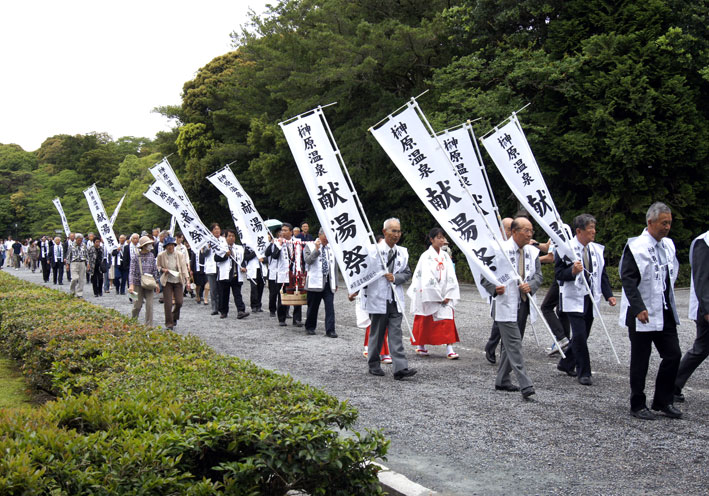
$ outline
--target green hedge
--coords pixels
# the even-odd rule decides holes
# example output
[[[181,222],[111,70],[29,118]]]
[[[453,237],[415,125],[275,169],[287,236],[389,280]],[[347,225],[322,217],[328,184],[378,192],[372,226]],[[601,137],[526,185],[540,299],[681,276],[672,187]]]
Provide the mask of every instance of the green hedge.
[[[57,397],[40,407],[0,411],[0,494],[283,494],[292,489],[314,494],[376,494],[381,491],[377,481],[377,467],[367,462],[385,456],[388,443],[378,431],[343,436],[340,431],[351,428],[357,417],[356,410],[321,391],[239,359],[219,355],[197,339],[141,326],[112,310],[97,307],[58,292],[26,283],[0,272],[0,344],[18,362],[31,385]]]

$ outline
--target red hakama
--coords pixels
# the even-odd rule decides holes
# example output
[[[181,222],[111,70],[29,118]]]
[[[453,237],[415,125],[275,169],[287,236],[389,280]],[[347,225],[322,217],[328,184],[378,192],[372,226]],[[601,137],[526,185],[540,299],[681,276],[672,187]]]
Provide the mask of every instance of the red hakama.
[[[456,343],[460,341],[454,319],[446,319],[435,321],[432,316],[415,315],[413,327],[413,331],[415,342],[411,341],[411,345],[443,345]]]

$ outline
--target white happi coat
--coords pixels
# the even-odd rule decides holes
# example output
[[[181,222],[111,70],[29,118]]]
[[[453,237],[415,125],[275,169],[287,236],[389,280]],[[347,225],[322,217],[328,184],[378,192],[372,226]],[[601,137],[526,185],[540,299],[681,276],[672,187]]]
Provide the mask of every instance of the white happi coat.
[[[227,280],[229,277],[229,273],[231,269],[231,264],[235,263],[235,268],[234,270],[237,276],[239,282],[243,282],[244,278],[244,273],[240,270],[244,257],[244,248],[240,245],[234,244],[232,247],[234,258],[228,257],[225,261],[217,262],[218,274],[218,280]],[[224,241],[223,247],[228,256],[228,244]]]
[[[279,258],[271,256],[269,256],[267,264],[268,270],[268,279],[274,281],[277,279],[278,267]],[[272,241],[271,244],[275,244]]]
[[[572,281],[560,281],[560,294],[561,308],[563,312],[570,312],[583,313],[584,309],[584,298],[587,294],[586,285],[584,281],[584,270],[575,276],[577,277]],[[592,268],[589,285],[591,289],[593,298],[596,303],[600,302],[602,294],[601,285],[601,276],[604,269],[604,246],[594,242],[588,243],[589,251],[589,257]],[[583,261],[583,246],[575,236],[570,242],[571,248],[575,254],[578,260]],[[594,316],[598,316],[594,308]]]
[[[373,281],[360,292],[362,296],[362,307],[368,314],[387,314],[387,302],[392,300],[391,284],[386,278],[382,276]],[[405,271],[408,266],[408,261],[409,257],[407,249],[395,244],[396,256],[394,263],[394,269],[392,273],[395,274]],[[376,246],[385,264],[388,258],[389,247],[383,239]],[[400,307],[399,301],[403,306],[404,298],[404,293],[402,285],[396,285],[397,305],[398,312],[403,313],[404,309]]]
[[[286,283],[287,285],[290,281],[290,254],[294,253],[295,259],[296,270],[300,269],[300,258],[302,254],[302,243],[293,239],[289,240],[281,240],[282,244],[279,246],[280,250],[276,272],[276,280],[278,284]],[[276,244],[278,246],[277,241]]]
[[[443,249],[438,252],[431,245],[420,257],[412,278],[412,282],[408,289],[407,294],[411,300],[411,312],[417,315],[429,316],[433,315],[434,320],[453,319],[455,306],[460,298],[459,286],[451,258]],[[442,302],[445,298],[451,299],[445,306]]]
[[[501,322],[517,322],[517,312],[520,301],[519,283],[517,279],[511,279],[505,283],[505,291],[503,295],[498,295],[493,299],[495,306],[495,311],[494,320]],[[524,282],[528,282],[536,272],[536,262],[539,257],[540,249],[528,244],[523,247],[525,270]],[[518,255],[517,251],[518,247],[513,238],[509,239],[501,243],[504,250],[504,256],[506,256],[514,268],[518,273]],[[536,312],[533,304],[530,309],[530,319],[533,323],[536,319]],[[527,296],[535,301],[535,296],[528,294]]]
[[[310,264],[306,264],[307,275],[306,278],[306,289],[315,291],[323,289],[322,254],[322,247],[317,250],[314,242],[306,242],[311,254],[317,251],[318,254],[314,261]],[[336,262],[332,246],[328,246],[327,253],[327,257],[329,277],[329,286],[333,293],[337,290]]]
[[[688,318],[692,320],[697,320],[698,316],[699,306],[699,301],[697,296],[695,287],[694,282],[694,271],[692,271],[691,277],[690,290],[690,294],[689,309]],[[701,242],[705,242],[709,247],[709,231],[702,235],[698,236],[692,243],[690,250],[690,261],[692,260],[692,256],[695,243]]]
[[[665,270],[669,270],[670,282],[670,292],[671,303],[675,302],[674,286],[678,273],[679,263],[676,257],[676,251],[673,241],[668,238],[664,238],[660,241],[665,249],[668,265],[664,268],[660,266],[655,247],[658,243],[645,229],[640,236],[628,239],[627,246],[630,250],[638,267],[641,277],[638,290],[649,314],[649,322],[645,324],[636,319],[636,331],[641,332],[662,331],[664,327],[664,321],[663,310],[665,305],[664,294],[666,277]],[[623,289],[620,311],[619,325],[625,326],[629,302]],[[623,262],[622,258],[618,269],[622,268]],[[676,322],[679,326],[679,318]]]

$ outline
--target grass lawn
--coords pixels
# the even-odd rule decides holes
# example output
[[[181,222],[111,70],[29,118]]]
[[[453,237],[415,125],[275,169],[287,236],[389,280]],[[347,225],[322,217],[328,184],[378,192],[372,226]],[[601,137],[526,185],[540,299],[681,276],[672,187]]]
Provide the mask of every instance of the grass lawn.
[[[26,385],[20,373],[16,370],[12,361],[8,359],[0,357],[0,408],[18,407],[29,404],[30,398],[25,391]]]

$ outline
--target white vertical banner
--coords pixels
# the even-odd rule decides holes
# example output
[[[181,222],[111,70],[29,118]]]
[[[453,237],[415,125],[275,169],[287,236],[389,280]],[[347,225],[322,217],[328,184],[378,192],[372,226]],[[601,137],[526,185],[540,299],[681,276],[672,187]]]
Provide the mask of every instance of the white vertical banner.
[[[203,246],[207,245],[222,256],[224,252],[218,240],[202,223],[172,190],[168,185],[164,184],[161,180],[156,180],[143,195],[161,208],[175,217],[180,226],[185,237],[194,251],[199,251]]]
[[[119,246],[111,224],[110,220],[107,216],[99,194],[95,184],[83,191],[86,198],[99,235],[108,251],[111,252]]]
[[[369,129],[374,136],[429,211],[440,225],[466,256],[468,262],[476,264],[471,270],[482,274],[489,281],[501,286],[515,276],[509,263],[504,267],[495,266],[495,257],[498,246],[493,234],[488,230],[484,220],[477,210],[472,197],[464,189],[444,153],[421,120],[417,103],[411,100],[406,106],[404,110],[386,119],[375,128]]]
[[[450,162],[456,169],[457,174],[464,183],[469,192],[474,196],[487,222],[491,226],[500,227],[496,203],[483,165],[480,161],[475,148],[473,127],[469,123],[465,123],[458,127],[438,132],[438,137],[443,147],[443,151],[448,155]]]
[[[265,257],[265,252],[268,242],[268,231],[261,217],[248,194],[244,190],[228,165],[207,177],[207,178],[227,199],[232,216],[240,239],[243,244],[250,247],[256,254],[259,259]]]
[[[53,200],[53,202],[60,216],[65,234],[68,239],[70,231],[67,219],[63,210],[61,202],[58,197]]]
[[[369,250],[372,244],[367,226],[363,218],[364,213],[359,211],[354,192],[346,180],[341,167],[346,167],[335,142],[329,130],[321,107],[280,123],[322,228],[332,248],[350,295],[383,275],[386,271],[377,254]]]
[[[110,219],[110,224],[112,228],[114,224],[123,202],[126,196],[126,194],[124,194],[118,203]]]
[[[189,199],[174,171],[166,158],[163,158],[162,161],[153,166],[149,170],[156,180],[162,181],[169,189],[187,208],[195,217],[199,219],[199,217],[195,209]]]
[[[559,252],[571,260],[575,260],[575,256],[568,244],[569,239],[563,228],[563,224],[546,185],[541,172],[514,112],[508,123],[501,127],[495,129],[488,135],[481,139],[482,143],[511,190],[522,205],[551,238],[554,242]]]

